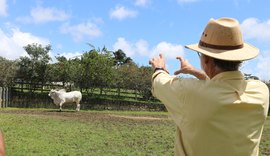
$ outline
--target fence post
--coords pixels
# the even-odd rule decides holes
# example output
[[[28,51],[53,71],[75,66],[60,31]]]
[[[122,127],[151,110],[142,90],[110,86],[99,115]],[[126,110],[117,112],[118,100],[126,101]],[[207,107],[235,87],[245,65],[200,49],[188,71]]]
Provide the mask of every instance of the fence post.
[[[0,108],[4,107],[2,105],[2,100],[3,102],[2,97],[2,90],[3,90],[1,86],[0,89]]]
[[[9,99],[9,88],[7,87],[5,87],[5,92],[4,96],[5,94],[4,100],[5,98],[5,102],[4,107],[8,107]]]
[[[9,103],[9,96],[10,98],[9,93],[9,88],[7,87],[0,87],[0,108],[8,107]]]

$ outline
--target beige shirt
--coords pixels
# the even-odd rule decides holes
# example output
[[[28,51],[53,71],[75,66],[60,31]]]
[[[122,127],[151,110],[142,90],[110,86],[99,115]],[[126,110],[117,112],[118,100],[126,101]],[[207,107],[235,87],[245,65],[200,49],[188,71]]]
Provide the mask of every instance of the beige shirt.
[[[153,75],[152,90],[153,95],[162,101],[165,105],[172,118],[177,126],[175,149],[175,156],[257,156],[259,152],[259,145],[263,129],[263,126],[266,119],[269,105],[269,91],[267,86],[259,80],[245,80],[241,72],[237,71],[220,73],[210,80],[199,80],[191,78],[180,78],[172,76],[161,70],[157,70]]]

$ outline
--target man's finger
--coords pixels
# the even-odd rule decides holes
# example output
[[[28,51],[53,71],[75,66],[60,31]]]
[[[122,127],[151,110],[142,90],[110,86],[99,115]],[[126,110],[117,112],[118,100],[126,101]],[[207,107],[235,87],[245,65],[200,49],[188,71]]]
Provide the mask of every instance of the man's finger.
[[[159,54],[159,55],[162,60],[164,57],[162,53]]]
[[[177,75],[181,73],[181,70],[178,70],[174,72],[174,75]]]
[[[183,57],[179,56],[178,56],[175,58],[182,62],[184,61]]]

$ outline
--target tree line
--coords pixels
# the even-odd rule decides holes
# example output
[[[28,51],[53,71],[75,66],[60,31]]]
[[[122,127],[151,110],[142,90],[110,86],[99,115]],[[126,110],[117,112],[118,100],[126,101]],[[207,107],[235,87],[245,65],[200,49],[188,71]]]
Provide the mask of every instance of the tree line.
[[[64,86],[68,86],[71,88],[65,88],[70,90],[75,89],[79,89],[89,95],[91,95],[98,87],[100,94],[105,93],[106,95],[106,90],[111,89],[115,89],[120,97],[120,90],[131,90],[136,96],[139,95],[145,100],[153,99],[151,92],[151,76],[153,71],[150,66],[140,66],[138,65],[120,49],[116,51],[110,51],[105,47],[96,49],[93,45],[89,44],[90,50],[83,52],[82,55],[68,59],[64,56],[54,56],[58,62],[50,63],[52,59],[49,55],[50,50],[52,49],[51,45],[42,46],[41,44],[33,43],[25,46],[24,48],[28,55],[29,56],[23,56],[16,60],[9,60],[0,56],[0,86],[6,86],[10,87],[16,85],[16,82],[27,82],[29,85],[30,92],[34,92],[36,89],[51,83],[60,83]],[[250,74],[245,74],[245,79],[259,79],[259,78]],[[270,81],[264,81],[270,89]]]
[[[69,59],[62,55],[55,56],[57,62],[51,63],[52,58],[48,55],[52,48],[51,45],[42,46],[41,44],[33,43],[25,46],[24,48],[28,55],[29,56],[23,56],[16,60],[10,60],[0,57],[0,86],[15,86],[17,81],[30,83],[29,87],[31,93],[37,89],[37,84],[44,86],[49,83],[57,83],[61,82],[64,86],[68,86],[74,88],[78,88],[89,95],[93,93],[96,88],[99,88],[100,94],[106,92],[106,89],[113,89],[117,91],[120,96],[120,90],[132,90],[136,95],[141,95],[146,100],[152,99],[151,92],[151,76],[153,71],[150,66],[140,66],[138,65],[120,49],[116,51],[109,51],[105,46],[102,48],[96,48],[89,43],[90,50],[82,53],[84,54]]]

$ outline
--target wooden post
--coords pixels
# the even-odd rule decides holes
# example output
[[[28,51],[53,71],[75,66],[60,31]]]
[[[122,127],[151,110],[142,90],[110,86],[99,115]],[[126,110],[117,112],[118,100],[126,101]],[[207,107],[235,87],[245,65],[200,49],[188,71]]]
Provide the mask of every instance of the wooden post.
[[[0,87],[0,108],[4,107],[2,105],[2,87]]]
[[[5,94],[4,100],[5,98],[5,102],[4,107],[8,107],[9,97],[9,88],[7,87],[5,87],[5,92],[4,96]]]
[[[8,107],[9,99],[9,88],[5,87],[0,87],[0,108]]]

